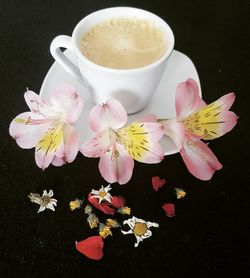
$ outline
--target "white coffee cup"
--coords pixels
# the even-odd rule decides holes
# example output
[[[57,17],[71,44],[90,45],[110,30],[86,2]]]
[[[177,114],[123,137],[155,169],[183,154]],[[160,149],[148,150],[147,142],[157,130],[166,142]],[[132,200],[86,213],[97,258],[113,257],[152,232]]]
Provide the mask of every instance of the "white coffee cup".
[[[150,12],[141,9],[129,7],[115,7],[100,10],[90,14],[81,20],[76,26],[73,32],[72,37],[64,35],[57,36],[52,42],[50,48],[51,53],[55,60],[67,71],[85,86],[89,88],[95,103],[103,103],[110,98],[114,98],[118,100],[122,103],[129,114],[137,112],[147,106],[157,87],[162,77],[166,67],[168,59],[172,52],[174,47],[174,36],[172,30],[166,22],[156,15]],[[99,23],[111,19],[121,17],[152,21],[156,27],[162,30],[168,45],[162,57],[153,63],[142,67],[131,69],[115,69],[101,66],[92,62],[83,55],[80,50],[80,41],[83,35],[87,33],[90,29]],[[69,49],[73,52],[76,59],[77,65],[68,59],[61,50],[60,47]]]

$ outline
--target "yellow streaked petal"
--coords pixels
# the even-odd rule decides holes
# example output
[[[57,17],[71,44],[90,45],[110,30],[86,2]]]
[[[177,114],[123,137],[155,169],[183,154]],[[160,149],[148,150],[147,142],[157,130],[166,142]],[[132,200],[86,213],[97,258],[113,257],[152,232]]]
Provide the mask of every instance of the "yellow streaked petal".
[[[44,134],[37,144],[36,147],[36,151],[40,151],[46,154],[48,154],[54,152],[58,149],[61,144],[63,140],[63,132],[62,128],[63,124],[62,123],[58,121],[54,121],[51,126]]]
[[[149,136],[147,131],[143,126],[145,125],[142,123],[137,122],[131,124],[125,128],[122,129],[118,131],[117,136],[118,142],[123,145],[123,146],[130,156],[134,159],[140,161],[145,154],[150,151],[149,138]]]
[[[223,110],[223,105],[219,102],[216,101],[206,106],[200,110],[183,119],[181,122],[185,126],[186,130],[201,137],[202,139],[209,140],[217,138],[221,127],[221,125],[225,123],[224,119],[220,115]]]

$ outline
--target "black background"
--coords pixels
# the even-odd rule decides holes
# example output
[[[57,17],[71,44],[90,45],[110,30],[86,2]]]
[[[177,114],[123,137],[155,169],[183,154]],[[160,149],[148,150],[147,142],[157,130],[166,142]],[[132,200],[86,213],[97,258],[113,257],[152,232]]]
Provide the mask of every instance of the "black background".
[[[249,200],[250,196],[249,153],[249,85],[249,22],[250,6],[248,0],[187,1],[156,1],[99,1],[95,0],[69,1],[34,1],[6,1],[0,0],[0,48],[1,52],[0,83],[1,88],[0,131],[1,140],[0,147],[1,170],[0,177],[0,211],[1,215],[0,238],[0,273],[6,277],[75,277],[79,275],[86,277],[173,277],[216,277],[223,274],[242,278],[245,271],[249,274]],[[98,159],[88,159],[79,154],[74,162],[59,168],[52,166],[43,171],[37,167],[34,161],[34,150],[22,150],[8,134],[8,125],[16,115],[28,110],[22,95],[27,87],[39,93],[42,82],[53,61],[49,51],[50,42],[58,34],[70,35],[77,22],[89,13],[102,8],[121,5],[138,7],[146,9],[157,14],[167,21],[172,28],[176,38],[175,48],[189,56],[195,64],[200,78],[204,99],[208,103],[231,91],[236,92],[236,101],[232,108],[239,116],[238,124],[232,132],[210,143],[211,147],[224,167],[214,175],[211,181],[204,182],[198,180],[189,174],[178,154],[166,157],[162,163],[155,165],[149,165],[136,163],[132,179],[127,185],[121,186],[114,183],[112,193],[123,195],[132,209],[132,214],[146,220],[158,222],[161,226],[153,231],[153,236],[140,244],[138,248],[133,247],[135,240],[133,236],[122,236],[118,230],[114,231],[114,235],[105,240],[104,257],[101,261],[91,261],[75,250],[74,242],[96,234],[96,231],[89,229],[83,211],[70,212],[68,203],[76,197],[86,196],[92,188],[97,188],[102,184],[107,185],[97,170]],[[42,190],[52,188],[59,203],[55,212],[47,211],[37,214],[38,206],[30,202],[27,196],[30,192],[42,193]],[[168,184],[158,192],[154,192],[151,186],[151,177],[156,175],[167,178]],[[166,217],[161,207],[166,202],[174,202],[176,206],[176,217],[171,219]],[[186,188],[187,195],[184,199],[176,200],[173,191],[174,186]]]

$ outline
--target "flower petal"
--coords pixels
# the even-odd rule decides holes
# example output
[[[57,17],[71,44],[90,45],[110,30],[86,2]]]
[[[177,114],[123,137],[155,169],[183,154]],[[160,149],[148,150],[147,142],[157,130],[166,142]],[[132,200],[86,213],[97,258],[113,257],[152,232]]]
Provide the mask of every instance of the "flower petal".
[[[197,178],[203,180],[210,180],[216,170],[220,170],[222,167],[221,163],[218,160],[214,154],[207,145],[203,142],[199,140],[193,140],[190,138],[188,138],[183,147],[180,153],[186,166],[191,174],[195,176]]]
[[[165,203],[162,207],[165,212],[167,217],[174,217],[175,215],[175,205],[172,203]]]
[[[77,92],[76,88],[67,84],[63,84],[54,89],[51,94],[50,99],[51,103],[58,108],[64,113],[64,121],[68,123],[73,123],[78,119],[82,112],[83,104],[83,100],[77,93]]]
[[[86,238],[87,239],[75,243],[76,245],[76,249],[81,253],[87,257],[94,260],[100,260],[103,256],[103,248],[104,244],[103,239],[99,236],[93,236]]]
[[[75,128],[72,126],[68,124],[64,124],[63,129],[63,140],[64,144],[63,153],[64,154],[60,155],[57,152],[57,156],[62,158],[63,157],[64,157],[66,162],[70,163],[74,161],[77,155],[79,148],[79,137],[77,132]]]
[[[112,196],[111,201],[111,205],[115,208],[120,208],[125,206],[126,202],[127,201],[123,198],[125,197],[119,196]]]
[[[160,178],[159,176],[156,176],[152,177],[152,186],[155,191],[158,191],[159,187],[160,188],[166,184],[166,179],[160,179]]]
[[[237,117],[232,111],[227,111],[231,106],[235,100],[235,96],[232,92],[223,96],[216,101],[206,106],[200,110],[183,119],[182,123],[184,125],[188,132],[199,136],[205,140],[211,140],[219,137],[230,131],[237,123]]]
[[[127,119],[127,115],[126,111],[120,102],[114,99],[109,99],[106,103],[102,104],[98,104],[94,106],[90,112],[89,117],[89,123],[91,127],[94,132],[101,132],[109,128],[115,129],[120,128],[126,123]]]
[[[116,147],[111,151],[106,153],[105,155],[100,158],[99,164],[99,168],[100,172],[104,179],[110,183],[118,182],[119,184],[123,184],[127,183],[130,179],[132,175],[134,166],[134,162],[132,158],[126,154],[126,153],[122,147],[117,144],[116,143]]]
[[[160,146],[156,144],[164,134],[164,130],[162,125],[158,123],[146,122],[135,122],[124,128],[117,131],[117,139],[119,143],[123,145],[124,148],[131,157],[136,160],[141,162],[150,163],[156,163],[160,162],[163,158],[164,154]]]
[[[96,136],[85,142],[79,149],[82,154],[87,157],[99,157],[103,156],[106,152],[110,150],[111,145],[114,143],[115,139],[115,137],[113,133],[108,130],[107,130],[100,133],[97,133]]]
[[[185,134],[185,127],[175,119],[170,119],[168,120],[160,120],[160,123],[163,125],[164,129],[164,134],[170,137],[180,151],[184,142]]]
[[[29,90],[27,90],[24,95],[25,100],[32,113],[39,114],[40,114],[40,109],[45,105],[47,105],[47,103],[38,95],[34,92]]]
[[[199,94],[199,88],[195,80],[191,79],[187,79],[185,82],[179,83],[176,89],[175,103],[177,119],[179,120],[189,115],[195,111],[205,106],[206,104],[202,99]]]
[[[18,145],[22,148],[27,149],[35,147],[38,141],[41,136],[48,128],[50,124],[49,122],[45,120],[40,116],[35,115],[30,112],[26,112],[19,115],[15,118],[13,120],[10,125],[9,130],[10,135],[15,139]]]
[[[35,155],[35,159],[38,166],[43,169],[47,168],[52,161],[54,157],[60,150],[63,146],[63,136],[62,123],[58,122],[59,121],[54,121],[50,128],[45,132],[38,142],[36,146]]]
[[[115,209],[111,207],[110,207],[111,205],[112,204],[105,201],[102,201],[100,204],[99,201],[97,198],[93,197],[95,195],[89,194],[88,196],[88,200],[94,207],[103,212],[106,214],[114,215],[115,211]]]

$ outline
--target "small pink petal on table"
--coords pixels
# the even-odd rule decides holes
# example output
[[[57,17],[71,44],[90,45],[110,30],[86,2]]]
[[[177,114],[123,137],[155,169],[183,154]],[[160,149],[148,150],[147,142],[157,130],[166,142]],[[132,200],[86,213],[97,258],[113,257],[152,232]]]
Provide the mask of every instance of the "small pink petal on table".
[[[167,217],[174,217],[175,215],[175,205],[172,203],[165,203],[162,207],[165,212]]]
[[[166,179],[162,179],[158,176],[154,176],[153,178],[152,176],[152,185],[154,190],[157,191],[158,191],[158,189],[165,185],[166,181]]]

